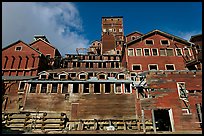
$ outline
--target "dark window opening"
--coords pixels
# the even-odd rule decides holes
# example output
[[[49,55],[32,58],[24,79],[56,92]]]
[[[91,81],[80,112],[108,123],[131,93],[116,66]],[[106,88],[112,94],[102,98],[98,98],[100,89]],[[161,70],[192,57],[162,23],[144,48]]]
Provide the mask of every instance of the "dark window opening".
[[[111,84],[109,83],[105,83],[105,93],[110,93],[111,89]]]
[[[42,84],[41,89],[41,93],[46,93],[47,91],[47,84]]]
[[[101,68],[102,67],[102,63],[99,62],[98,64],[98,68]]]
[[[60,79],[66,79],[66,75],[60,75]]]
[[[157,56],[158,55],[157,50],[158,49],[152,49],[153,53],[153,56]]]
[[[77,62],[77,67],[80,67],[81,63],[79,62]]]
[[[151,45],[153,45],[153,40],[146,40],[146,44]]]
[[[22,59],[23,58],[19,57],[19,62],[18,69],[20,69]],[[33,61],[32,67],[34,67],[34,63]]]
[[[116,68],[119,68],[119,62],[116,62]]]
[[[8,57],[7,56],[5,57],[6,59],[4,66],[4,70],[5,69],[8,61]]]
[[[99,83],[95,83],[94,86],[94,93],[100,93],[100,84]]]
[[[90,63],[86,62],[86,68],[89,68],[89,64]]]
[[[103,62],[103,68],[106,68],[106,62]]]
[[[78,93],[79,84],[78,83],[74,83],[73,86],[73,93]]]
[[[149,70],[157,70],[157,65],[150,65],[149,68]]]
[[[62,92],[63,94],[68,93],[68,84],[63,84],[62,87]]]
[[[166,65],[166,70],[174,70],[174,66],[172,65]]]
[[[88,76],[89,78],[94,76],[94,74],[92,73],[88,73]]]
[[[164,45],[168,45],[169,43],[169,41],[167,40],[161,40],[161,44]]]
[[[76,62],[73,62],[73,68],[77,67],[76,66]]]
[[[89,93],[89,84],[87,83],[85,83],[83,87],[83,93]]]
[[[51,93],[57,93],[57,90],[58,84],[53,83],[52,85],[52,89]]]
[[[25,84],[24,82],[21,82],[20,86],[20,90],[24,90]]]
[[[41,75],[41,79],[46,79],[46,76],[48,75]]]
[[[125,79],[125,76],[123,75],[119,75],[119,79]]]
[[[21,51],[22,49],[22,47],[16,47],[15,50],[17,51]]]
[[[80,79],[85,79],[86,77],[86,75],[80,75],[80,77],[79,75]]]
[[[105,75],[99,75],[99,79],[105,79]]]
[[[130,84],[125,84],[125,91],[126,93],[130,93],[131,92],[130,89]]]
[[[36,92],[36,88],[37,84],[36,83],[32,83],[31,86],[30,93],[35,93]]]
[[[116,87],[115,90],[116,93],[121,93],[122,91],[121,84],[115,84]]]
[[[145,53],[145,56],[149,56],[150,54],[149,49],[144,49]]]
[[[111,62],[111,68],[114,68],[114,62]]]
[[[46,55],[46,58],[49,60],[51,56],[52,55]]]
[[[93,62],[90,62],[90,68],[93,68]]]
[[[140,65],[134,65],[132,66],[133,70],[141,70],[141,69]]]
[[[12,56],[13,60],[12,61],[11,68],[12,70],[14,65],[15,59],[16,58]],[[26,63],[28,63],[27,61]],[[26,66],[26,68],[27,68],[27,67]]]
[[[181,49],[176,49],[177,55],[178,56],[182,56],[182,52]]]
[[[76,77],[76,73],[70,73],[70,77]]]

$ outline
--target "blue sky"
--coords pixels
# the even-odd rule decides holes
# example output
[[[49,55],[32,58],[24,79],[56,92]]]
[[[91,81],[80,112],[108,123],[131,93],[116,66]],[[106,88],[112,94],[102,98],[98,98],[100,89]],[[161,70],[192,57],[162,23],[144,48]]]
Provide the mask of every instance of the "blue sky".
[[[86,48],[90,45],[92,41],[101,39],[101,18],[105,16],[123,16],[124,31],[125,35],[135,31],[138,31],[144,34],[156,29],[178,36],[187,40],[189,40],[190,36],[202,33],[202,2],[70,2],[3,2],[2,7],[2,48],[19,40],[21,40],[29,44],[33,41],[34,35],[45,35],[51,43],[54,46],[59,49],[59,50],[63,56],[67,53],[76,53],[76,48]]]
[[[202,33],[202,2],[80,2],[75,4],[77,8],[78,8],[83,21],[83,26],[85,31],[85,35],[86,35],[88,39],[100,39],[101,33],[101,16],[123,16],[124,26],[124,31],[125,35],[126,35],[134,31],[138,31],[142,33],[147,33],[153,29],[157,29],[186,38],[191,34]]]

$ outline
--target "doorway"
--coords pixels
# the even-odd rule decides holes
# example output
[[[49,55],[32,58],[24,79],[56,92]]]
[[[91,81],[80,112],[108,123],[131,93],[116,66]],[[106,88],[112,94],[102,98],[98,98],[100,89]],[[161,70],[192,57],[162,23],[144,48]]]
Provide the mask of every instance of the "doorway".
[[[170,113],[169,115],[169,109],[156,109],[158,110],[154,110],[155,125],[157,129],[157,131],[172,131],[170,116],[169,117]]]

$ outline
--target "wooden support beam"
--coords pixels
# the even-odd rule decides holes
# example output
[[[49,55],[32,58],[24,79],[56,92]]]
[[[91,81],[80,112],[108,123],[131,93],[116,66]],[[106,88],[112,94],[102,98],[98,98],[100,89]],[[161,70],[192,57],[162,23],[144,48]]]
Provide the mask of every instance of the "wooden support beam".
[[[154,114],[154,110],[152,109],[151,113],[152,111],[152,117],[153,125],[154,133],[156,133],[156,126]]]

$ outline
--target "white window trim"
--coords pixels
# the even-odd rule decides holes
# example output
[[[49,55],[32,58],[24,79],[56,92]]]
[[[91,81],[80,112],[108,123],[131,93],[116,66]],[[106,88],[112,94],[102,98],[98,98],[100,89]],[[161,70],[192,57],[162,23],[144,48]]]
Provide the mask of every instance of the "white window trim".
[[[120,80],[122,79],[119,79],[119,75],[123,75],[124,77],[125,78],[121,80],[123,80],[126,79],[125,74],[121,73],[117,75],[117,79]]]
[[[157,70],[159,70],[158,65],[159,64],[148,64],[148,69],[150,72],[150,66],[152,65],[156,65],[157,66]]]
[[[186,86],[185,82],[177,82],[177,87],[178,95],[179,99],[186,99],[184,98],[180,98],[180,97],[179,84],[182,83]]]
[[[70,83],[61,83],[60,85],[61,89],[60,90],[61,94],[63,94],[63,84],[67,84],[67,88],[70,89],[68,88],[69,84]],[[67,90],[67,93],[69,93],[69,90]]]
[[[22,50],[22,46],[16,46],[15,49],[15,51],[23,51]],[[16,50],[18,48],[16,47],[21,47],[21,49],[20,50]]]
[[[112,32],[112,29],[110,28],[109,27],[108,32]]]
[[[181,56],[184,54],[183,53],[182,48],[175,48],[176,56],[182,57]],[[182,55],[180,56],[178,55],[177,50],[178,49],[182,50],[181,51],[181,53]]]
[[[41,83],[39,89],[40,87],[39,92],[39,94],[41,94],[42,84],[47,84],[47,88],[46,93],[49,93],[48,86],[50,84],[46,83]],[[37,88],[37,86],[35,87]],[[37,91],[37,89],[35,90]],[[43,92],[42,94],[44,94]]]
[[[79,79],[81,79],[81,75],[85,75],[85,79],[87,79],[87,74],[83,73],[79,74]],[[84,79],[83,78],[83,80],[84,80]]]
[[[51,59],[51,54],[46,54],[45,57],[48,55],[49,55]]]
[[[136,36],[131,36],[131,40],[134,40],[136,39]],[[135,39],[133,39],[133,38],[134,38]]]
[[[123,28],[122,30],[120,27],[119,32],[123,32]]]
[[[145,45],[154,45],[154,40],[152,39],[146,39],[145,41]],[[153,44],[147,44],[146,42],[147,40],[151,40]]]
[[[160,41],[160,45],[170,46],[168,45],[170,45],[170,41],[165,39],[161,39]],[[162,44],[162,41],[168,41],[168,44]]]
[[[29,94],[31,90],[31,85],[32,83],[29,84],[29,90],[28,88],[29,92],[28,90]],[[35,93],[37,93],[37,85],[39,84],[35,83],[33,84],[36,84],[36,88]],[[40,89],[41,91],[41,86]],[[39,93],[40,93],[40,92],[39,91]]]
[[[43,78],[41,76],[44,75],[46,76],[46,80],[47,78],[47,74],[44,73],[40,75],[40,78],[41,79]]]
[[[144,55],[145,56],[151,56],[151,53],[149,48],[145,48],[143,49]],[[145,55],[145,49],[148,49],[149,51],[149,55]]]
[[[129,54],[129,50],[133,50],[133,55],[132,56],[135,56],[134,49],[135,48],[128,48],[128,56],[130,56]]]
[[[126,89],[125,84],[127,83],[124,83],[124,93],[127,94],[131,94],[132,92],[132,85],[133,84],[129,83],[130,87],[130,92],[128,92],[130,93],[126,92]]]
[[[142,48],[136,48],[136,56],[140,56],[137,54],[137,49],[141,50],[141,56],[143,56],[143,53]]]
[[[83,87],[82,93],[85,94],[90,94],[90,83],[86,83],[89,85],[89,92],[88,93],[84,93],[84,84],[82,84],[82,89]]]
[[[158,49],[156,48],[151,48],[152,54],[152,56],[159,56]],[[156,49],[157,53],[157,55],[153,55],[153,49]]]
[[[20,81],[18,88],[19,91],[20,89],[20,87],[22,83],[24,83],[24,87],[23,90],[25,90],[26,84],[26,82],[24,82]]]
[[[106,29],[103,29],[103,32],[107,32]]]
[[[57,92],[55,93],[52,92],[53,87],[52,89],[53,85],[54,84],[51,84],[50,91],[50,93],[55,94],[57,94],[58,93],[59,83],[55,83],[57,84]]]
[[[114,86],[114,93],[117,94],[122,94],[123,90],[123,86],[122,85],[124,84],[120,83],[121,85],[121,92],[120,93],[116,92],[116,84],[118,83],[115,83]]]
[[[175,68],[175,64],[165,64],[165,71],[166,69],[167,71],[167,67],[166,66],[169,65],[173,65],[174,70],[177,70]]]
[[[186,56],[188,54],[185,54],[185,49],[187,49],[190,56],[192,56],[192,55],[189,48],[183,48],[183,51]]]
[[[142,70],[142,65],[140,64],[132,64],[132,70],[134,71],[138,71]],[[133,70],[133,66],[138,66],[139,65],[140,66],[140,70]]]
[[[107,75],[105,74],[98,74],[98,79],[101,80],[106,80],[107,79]],[[105,77],[105,79],[100,79],[100,75],[104,75]]]
[[[171,49],[173,52],[173,56],[175,56],[174,49],[172,48],[168,48],[164,50],[166,50],[166,57],[167,55],[167,49]]]
[[[61,79],[61,75],[65,75],[65,79],[67,79],[67,74],[62,73],[64,74],[59,74],[59,77],[57,78]]]

